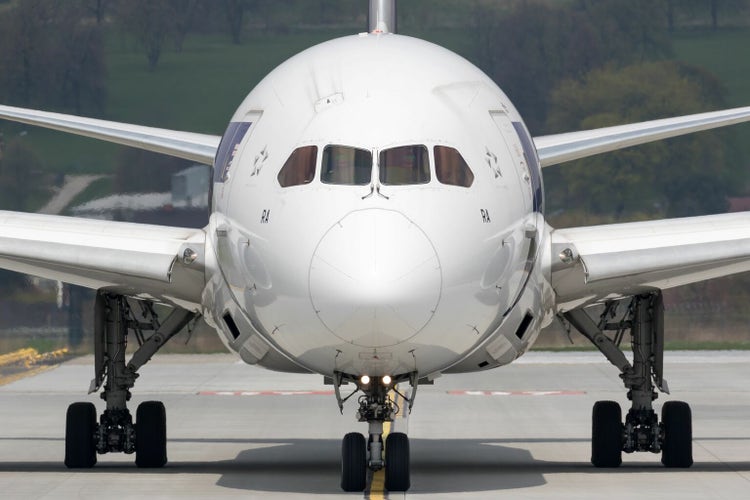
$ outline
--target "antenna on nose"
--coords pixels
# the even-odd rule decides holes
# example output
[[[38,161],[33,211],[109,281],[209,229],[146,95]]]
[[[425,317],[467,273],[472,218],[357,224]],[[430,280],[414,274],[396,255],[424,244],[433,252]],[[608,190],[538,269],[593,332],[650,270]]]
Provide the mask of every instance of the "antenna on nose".
[[[369,6],[368,25],[368,31],[371,33],[396,33],[397,29],[396,20],[396,0],[370,0]]]

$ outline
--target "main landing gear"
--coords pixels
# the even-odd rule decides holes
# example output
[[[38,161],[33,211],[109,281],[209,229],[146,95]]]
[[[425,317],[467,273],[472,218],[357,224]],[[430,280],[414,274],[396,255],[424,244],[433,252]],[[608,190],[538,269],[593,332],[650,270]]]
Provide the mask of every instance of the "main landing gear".
[[[350,433],[345,436],[342,443],[342,464],[341,486],[344,491],[363,491],[366,487],[368,469],[375,471],[385,469],[385,489],[389,491],[407,491],[410,486],[410,476],[409,441],[407,435],[401,432],[390,432],[383,444],[384,425],[390,425],[396,417],[400,409],[391,397],[390,392],[395,392],[401,396],[411,411],[418,383],[416,373],[393,380],[389,377],[355,377],[337,373],[333,382],[339,407],[343,414],[343,403],[359,391],[363,393],[358,399],[359,407],[356,415],[360,422],[367,422],[369,427],[368,438],[359,433]],[[395,382],[408,379],[412,387],[410,399],[396,391]],[[340,387],[345,380],[354,381],[357,385],[357,390],[345,398],[341,398]]]
[[[176,309],[160,324],[150,302],[138,301],[143,321],[139,321],[131,309],[129,301],[125,297],[99,292],[96,299],[95,318],[95,374],[89,393],[98,391],[104,382],[104,390],[101,396],[106,402],[106,409],[97,423],[97,412],[93,403],[86,402],[72,403],[68,409],[66,419],[65,454],[65,465],[70,468],[91,468],[97,461],[97,454],[112,452],[136,453],[136,466],[150,468],[163,466],[167,463],[166,442],[166,414],[164,405],[157,401],[142,402],[137,408],[135,424],[127,407],[139,368],[149,361],[155,352],[197,315],[186,310]],[[128,330],[134,331],[140,346],[126,366],[125,360]],[[143,331],[154,331],[148,338],[144,338]]]
[[[617,308],[620,302],[608,301],[597,325],[583,309],[563,313],[563,318],[590,340],[620,371],[631,405],[623,425],[620,405],[613,401],[599,401],[594,405],[592,417],[592,464],[597,467],[618,467],[622,461],[622,453],[645,452],[662,453],[661,461],[667,467],[684,468],[692,466],[692,428],[690,407],[685,402],[669,401],[663,405],[660,423],[651,403],[657,398],[656,387],[662,392],[669,393],[667,384],[663,377],[663,353],[664,349],[663,322],[663,304],[661,292],[634,296],[627,310],[618,322],[609,322],[617,316]],[[632,365],[618,347],[626,331],[630,332],[633,355]],[[604,331],[615,331],[613,338],[605,335]]]

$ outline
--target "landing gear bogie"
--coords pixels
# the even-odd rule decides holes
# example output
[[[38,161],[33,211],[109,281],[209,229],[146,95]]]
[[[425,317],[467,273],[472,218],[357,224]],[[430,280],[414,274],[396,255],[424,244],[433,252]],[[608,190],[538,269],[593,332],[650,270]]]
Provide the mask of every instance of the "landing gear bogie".
[[[65,466],[72,468],[92,467],[96,462],[97,454],[116,452],[136,455],[136,464],[140,467],[162,467],[167,462],[166,443],[166,412],[162,402],[150,401],[138,406],[135,424],[127,405],[140,368],[171,338],[197,316],[195,312],[175,308],[163,322],[159,321],[152,303],[145,301],[135,301],[142,313],[138,316],[133,312],[129,299],[122,296],[100,291],[97,296],[95,307],[95,376],[90,387],[90,394],[104,387],[101,397],[106,403],[106,408],[97,424],[96,419],[96,409],[92,403],[74,403],[69,407],[66,421]],[[140,345],[129,361],[125,361],[128,333],[132,330]],[[149,337],[145,337],[143,331],[154,331]]]
[[[617,314],[618,301],[607,302],[597,324],[584,310],[574,310],[563,313],[563,318],[590,340],[620,372],[631,404],[623,426],[619,404],[611,401],[600,401],[594,407],[592,422],[592,464],[597,467],[618,467],[621,462],[621,453],[645,452],[662,453],[662,463],[668,467],[690,467],[692,463],[692,428],[690,407],[685,403],[673,401],[663,404],[661,423],[653,407],[653,402],[658,396],[657,390],[669,394],[668,385],[663,375],[664,333],[664,308],[661,292],[633,296],[625,315]],[[620,349],[619,345],[626,331],[630,333],[633,356],[631,363]],[[606,336],[605,331],[616,332],[611,336]]]

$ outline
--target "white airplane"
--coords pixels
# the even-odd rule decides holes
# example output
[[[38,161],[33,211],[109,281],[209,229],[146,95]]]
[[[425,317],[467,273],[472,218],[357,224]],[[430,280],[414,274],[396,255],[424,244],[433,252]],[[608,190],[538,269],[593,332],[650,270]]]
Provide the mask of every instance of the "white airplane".
[[[667,468],[692,465],[691,410],[685,402],[666,402],[660,420],[652,406],[657,389],[668,390],[663,377],[663,289],[750,270],[750,213],[743,213],[555,230],[545,223],[541,168],[642,143],[750,120],[749,107],[557,135],[532,138],[511,101],[486,75],[461,57],[430,43],[395,34],[395,1],[371,0],[369,32],[325,42],[289,59],[261,81],[236,110],[223,137],[167,130],[0,105],[0,117],[154,151],[214,166],[212,210],[208,227],[196,230],[0,211],[0,267],[96,289],[95,370],[91,391],[101,391],[107,407],[99,421],[93,403],[74,403],[67,412],[65,464],[71,468],[92,467],[102,452],[135,452],[138,467],[160,467],[167,462],[165,408],[159,401],[140,404],[134,423],[126,404],[140,367],[190,320],[202,316],[245,362],[280,371],[322,374],[332,385],[343,411],[342,385],[350,383],[359,395],[357,418],[369,424],[367,436],[354,432],[343,437],[341,488],[351,492],[365,489],[367,469],[384,469],[387,490],[409,489],[409,440],[403,433],[390,433],[383,444],[383,425],[397,413],[392,393],[400,390],[410,411],[419,385],[444,374],[485,370],[509,364],[529,349],[543,328],[559,315],[586,336],[619,368],[632,403],[623,423],[619,404],[599,401],[593,409],[592,464],[599,467],[619,466],[622,452],[659,451]],[[131,329],[142,344],[126,365],[123,346]],[[615,341],[629,331],[635,358],[629,363]],[[174,311],[160,323],[152,304],[170,304]],[[629,304],[620,322],[609,319],[619,303]],[[605,305],[601,319],[591,319],[587,306]],[[145,341],[142,330],[155,330]]]

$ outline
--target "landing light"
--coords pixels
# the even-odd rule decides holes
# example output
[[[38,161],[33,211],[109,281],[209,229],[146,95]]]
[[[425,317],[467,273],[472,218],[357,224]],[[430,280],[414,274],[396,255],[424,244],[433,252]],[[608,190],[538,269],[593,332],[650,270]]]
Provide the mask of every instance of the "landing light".
[[[370,382],[370,377],[366,375],[363,375],[360,379],[361,384],[364,385],[368,385]]]
[[[388,375],[386,375],[382,377],[382,381],[383,385],[387,386],[391,384],[392,380],[390,376]]]

